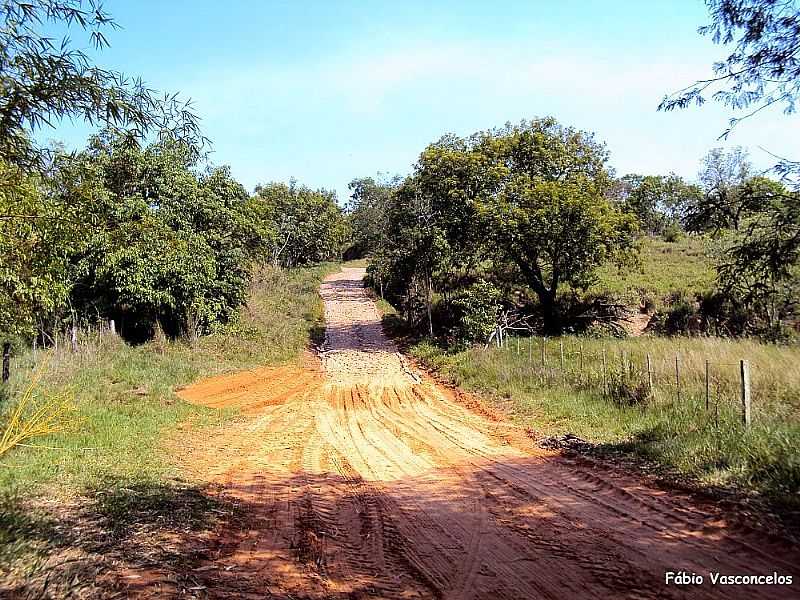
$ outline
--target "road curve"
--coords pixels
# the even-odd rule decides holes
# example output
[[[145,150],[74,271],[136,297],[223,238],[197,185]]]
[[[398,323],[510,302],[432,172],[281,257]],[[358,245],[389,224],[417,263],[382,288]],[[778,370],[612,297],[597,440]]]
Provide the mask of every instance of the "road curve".
[[[381,329],[379,313],[361,285],[364,269],[344,269],[326,279],[320,291],[325,304],[327,334],[320,367],[283,367],[206,380],[180,392],[186,400],[211,406],[237,405],[251,417],[221,428],[186,460],[188,470],[217,483],[245,509],[246,525],[220,532],[214,551],[194,573],[206,598],[435,598],[458,599],[605,598],[800,598],[800,553],[790,544],[731,526],[720,513],[685,496],[652,488],[632,474],[535,448],[525,436],[509,424],[468,409],[464,402],[410,367]],[[713,571],[729,575],[780,573],[794,576],[795,585],[713,586],[708,578]],[[703,585],[665,585],[666,571],[683,571],[704,576]]]

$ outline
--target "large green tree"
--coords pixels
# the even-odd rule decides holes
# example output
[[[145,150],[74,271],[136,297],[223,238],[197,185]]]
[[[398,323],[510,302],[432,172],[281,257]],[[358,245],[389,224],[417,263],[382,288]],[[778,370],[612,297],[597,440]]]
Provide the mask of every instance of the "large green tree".
[[[193,156],[182,145],[167,141],[140,147],[115,134],[93,137],[88,149],[74,157],[67,155],[56,161],[59,167],[52,185],[64,205],[80,206],[82,219],[93,224],[86,247],[72,256],[74,283],[71,294],[72,304],[84,314],[116,318],[124,334],[133,339],[146,339],[159,324],[171,335],[184,334],[194,337],[230,319],[244,298],[248,277],[251,230],[247,211],[248,195],[224,167],[197,175]]]
[[[257,187],[250,203],[250,209],[254,219],[268,226],[270,234],[262,250],[276,266],[293,267],[338,258],[341,254],[348,235],[348,230],[343,211],[336,202],[335,193],[325,190],[312,190],[291,180],[289,184],[273,183]]]
[[[612,178],[606,167],[607,153],[603,145],[595,141],[591,135],[560,124],[550,117],[477,133],[467,138],[447,136],[423,150],[412,174],[394,195],[386,251],[378,254],[374,271],[389,281],[396,292],[405,295],[410,306],[415,296],[416,282],[422,282],[428,308],[437,280],[446,285],[447,272],[475,272],[490,263],[516,275],[518,283],[531,289],[538,298],[550,327],[558,328],[557,294],[561,286],[586,287],[591,280],[596,267],[608,260],[622,255],[632,247],[637,220],[617,207],[608,196]]]
[[[492,253],[496,259],[509,262],[519,270],[523,280],[538,297],[547,320],[552,327],[560,326],[556,298],[560,286],[587,287],[597,266],[632,247],[636,221],[612,205],[606,194],[612,178],[606,167],[607,151],[591,134],[561,125],[553,118],[544,118],[477,134],[470,139],[470,151],[483,157],[485,191],[478,196],[476,207],[492,243]]]

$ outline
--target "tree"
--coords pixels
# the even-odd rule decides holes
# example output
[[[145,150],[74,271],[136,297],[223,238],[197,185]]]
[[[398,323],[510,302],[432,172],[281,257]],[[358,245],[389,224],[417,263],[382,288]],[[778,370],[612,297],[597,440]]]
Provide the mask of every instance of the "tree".
[[[392,260],[390,264],[395,277],[400,273],[402,282],[401,288],[405,294],[404,302],[408,320],[414,325],[419,311],[416,306],[418,302],[422,304],[427,321],[429,335],[434,336],[432,312],[434,289],[434,279],[453,266],[453,249],[446,232],[439,221],[431,196],[423,194],[417,178],[408,178],[396,192],[391,225],[392,235],[391,240]]]
[[[38,177],[23,174],[18,167],[6,163],[0,159],[0,338],[30,336],[34,331],[38,320],[47,317],[67,302],[71,282],[68,255],[83,246],[85,235],[84,223],[77,217],[72,207],[64,207],[45,193],[43,184]]]
[[[739,146],[727,152],[720,148],[712,149],[702,160],[702,169],[698,176],[704,194],[688,207],[685,219],[687,230],[698,232],[731,228],[737,231],[745,215],[759,208],[757,198],[745,193],[745,185],[751,176],[751,165],[747,159],[747,153]]]
[[[448,134],[429,146],[420,154],[412,176],[407,178],[391,195],[388,222],[381,249],[373,254],[370,272],[381,288],[386,282],[390,297],[402,305],[408,321],[414,326],[426,319],[429,333],[433,334],[432,306],[435,291],[453,271],[473,268],[483,255],[486,233],[478,214],[477,201],[480,195],[488,193],[490,171],[483,168],[486,158],[479,153],[470,151],[468,141]]]
[[[711,24],[699,28],[700,35],[710,35],[715,43],[734,46],[732,52],[722,60],[714,64],[715,77],[698,81],[686,88],[664,98],[658,109],[668,111],[677,108],[684,108],[692,103],[703,104],[709,94],[734,110],[753,108],[746,116],[731,119],[729,131],[739,121],[775,104],[783,105],[784,112],[793,114],[800,89],[800,10],[793,0],[707,0]]]
[[[244,300],[249,274],[249,248],[251,231],[247,223],[248,193],[231,178],[227,168],[212,169],[203,175],[196,175],[193,155],[181,144],[165,141],[141,147],[116,134],[106,133],[93,137],[87,150],[74,156],[60,156],[55,163],[58,167],[52,186],[63,206],[76,206],[83,221],[93,223],[86,247],[70,256],[75,276],[70,294],[71,304],[83,314],[116,319],[124,336],[135,341],[149,338],[158,325],[171,335],[186,334],[193,338],[231,319]]]
[[[449,255],[446,259],[454,269],[469,270],[475,267],[485,255],[484,251],[487,240],[485,225],[479,213],[480,200],[495,192],[504,171],[492,162],[489,146],[478,149],[479,133],[466,140],[453,135],[447,135],[427,147],[420,155],[415,168],[412,187],[416,196],[424,199],[430,214],[427,220],[441,230],[441,234],[447,242]]]
[[[199,152],[206,140],[200,133],[198,122],[189,102],[181,102],[176,95],[159,95],[138,79],[131,79],[121,73],[94,65],[86,53],[74,47],[66,35],[59,43],[42,30],[77,29],[88,34],[90,43],[98,50],[108,46],[107,31],[118,26],[95,0],[6,0],[0,7],[3,23],[0,33],[0,158],[7,162],[40,170],[47,165],[47,153],[30,142],[35,131],[64,119],[78,119],[126,134],[131,139],[142,139],[154,131],[162,139],[181,139],[191,151]]]
[[[594,271],[597,267],[632,247],[636,228],[634,218],[612,207],[589,179],[581,177],[566,181],[528,181],[524,178],[511,184],[485,207],[492,223],[492,236],[497,240],[500,252],[520,270],[524,280],[537,295],[549,327],[557,330],[560,326],[560,317],[557,307],[557,294],[561,284],[584,289],[591,283]]]
[[[621,178],[621,202],[624,210],[633,214],[637,217],[643,230],[652,234],[663,234],[668,227],[680,225],[686,217],[688,208],[696,205],[702,193],[698,186],[688,184],[680,177],[673,173],[667,176],[646,176],[630,174]]]
[[[335,193],[325,190],[312,190],[304,186],[299,186],[293,179],[289,184],[273,183],[256,187],[255,194],[250,203],[250,209],[255,218],[263,223],[268,223],[273,235],[261,250],[267,253],[275,266],[294,267],[334,259],[340,256],[348,234],[347,225],[342,211],[336,202]]]
[[[747,193],[757,199],[762,208],[747,219],[740,231],[729,239],[722,254],[723,258],[717,267],[720,286],[726,295],[765,316],[770,327],[775,327],[783,310],[790,309],[797,301],[800,277],[800,199],[797,192],[791,192],[777,182],[760,178],[749,183]]]
[[[388,225],[388,213],[392,195],[401,183],[398,175],[390,179],[384,178],[379,175],[377,179],[370,177],[358,178],[351,181],[348,186],[352,193],[346,208],[347,216],[352,234],[352,247],[356,255],[361,256],[376,252],[380,247]]]
[[[396,192],[390,213],[389,241],[373,272],[380,268],[397,293],[404,293],[410,306],[416,281],[425,282],[428,313],[436,281],[452,270],[474,271],[491,261],[507,270],[513,270],[521,284],[529,287],[538,298],[550,328],[559,328],[556,296],[561,285],[587,286],[597,265],[632,248],[635,219],[617,208],[607,196],[612,179],[605,165],[608,153],[590,134],[562,126],[550,117],[477,133],[467,139],[447,135],[421,153],[414,172]]]
[[[491,169],[500,175],[494,192],[481,199],[479,211],[488,220],[491,239],[495,242],[495,254],[498,259],[506,260],[518,268],[524,281],[538,297],[548,324],[553,330],[561,326],[555,298],[561,285],[585,288],[591,282],[595,267],[631,248],[636,227],[634,219],[613,206],[605,194],[612,180],[606,168],[607,150],[589,134],[560,124],[548,117],[476,136],[476,147],[490,158]]]
[[[710,35],[715,43],[733,46],[732,53],[712,66],[715,76],[695,83],[664,98],[657,109],[666,111],[703,104],[709,95],[736,111],[749,110],[742,116],[733,116],[721,137],[726,137],[738,123],[773,105],[783,106],[784,114],[794,113],[800,88],[800,9],[794,0],[706,0],[709,10],[710,24],[697,29],[701,35]],[[800,160],[780,157],[773,169],[784,178],[800,186]]]

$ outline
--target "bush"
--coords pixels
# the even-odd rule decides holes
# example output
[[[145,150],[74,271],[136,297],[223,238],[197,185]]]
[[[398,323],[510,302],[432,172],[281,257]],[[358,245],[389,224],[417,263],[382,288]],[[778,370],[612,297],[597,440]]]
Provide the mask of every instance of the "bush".
[[[501,293],[499,289],[487,281],[481,280],[455,293],[450,303],[456,319],[456,324],[452,332],[456,339],[463,342],[486,341],[496,326],[497,315],[500,307]]]
[[[666,312],[662,321],[662,331],[670,335],[685,334],[702,330],[703,321],[695,304],[685,299],[681,299],[670,307]]]
[[[651,391],[646,381],[641,377],[642,373],[638,373],[634,376],[620,371],[620,372],[610,374],[608,385],[606,393],[608,398],[620,406],[638,406],[647,403],[651,397]]]
[[[664,230],[663,235],[663,240],[670,243],[674,243],[679,241],[683,238],[684,234],[683,230],[681,229],[679,225],[673,222],[667,225]]]

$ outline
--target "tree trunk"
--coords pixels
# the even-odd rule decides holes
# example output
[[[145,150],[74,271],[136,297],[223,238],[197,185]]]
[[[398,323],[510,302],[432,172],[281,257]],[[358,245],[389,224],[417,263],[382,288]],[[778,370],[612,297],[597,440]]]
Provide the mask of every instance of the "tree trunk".
[[[429,275],[427,278],[427,312],[430,336],[433,337],[434,333],[432,322],[432,285],[431,278]]]
[[[545,328],[547,332],[552,334],[559,333],[561,329],[561,316],[557,304],[554,290],[547,290],[543,293],[537,293],[542,309],[545,324]]]
[[[531,264],[522,257],[519,256],[514,258],[514,262],[518,265],[526,282],[536,295],[542,308],[543,315],[545,322],[545,328],[548,333],[556,333],[560,331],[561,325],[561,320],[560,315],[557,309],[556,298],[556,294],[559,281],[558,275],[554,273],[550,290],[545,286],[541,270],[535,262]]]

